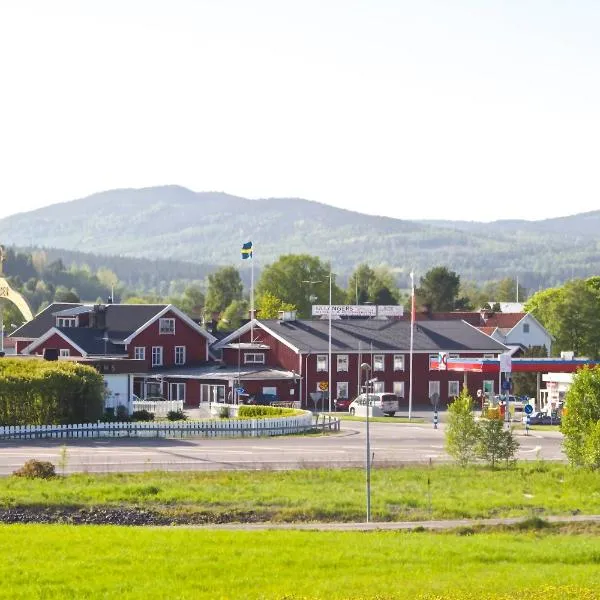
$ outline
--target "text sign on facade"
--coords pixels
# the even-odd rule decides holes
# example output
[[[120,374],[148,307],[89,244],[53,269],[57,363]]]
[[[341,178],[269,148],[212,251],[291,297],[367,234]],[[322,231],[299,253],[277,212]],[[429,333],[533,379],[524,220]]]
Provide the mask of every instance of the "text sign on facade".
[[[399,317],[403,316],[403,306],[393,305],[377,305],[377,316],[382,317]]]
[[[331,316],[348,316],[371,317],[375,317],[377,314],[377,307],[373,305],[331,305]],[[329,305],[312,305],[312,316],[328,316],[330,308]]]

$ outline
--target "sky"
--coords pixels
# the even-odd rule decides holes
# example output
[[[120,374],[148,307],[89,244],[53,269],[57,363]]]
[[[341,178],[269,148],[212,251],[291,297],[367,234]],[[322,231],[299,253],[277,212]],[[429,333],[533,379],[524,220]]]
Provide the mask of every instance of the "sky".
[[[600,3],[595,0],[235,0],[52,0],[0,0],[0,217],[110,189],[175,184],[197,191],[221,191],[249,198],[299,197],[366,213],[406,219],[461,219],[488,221],[503,218],[540,219],[600,209]]]

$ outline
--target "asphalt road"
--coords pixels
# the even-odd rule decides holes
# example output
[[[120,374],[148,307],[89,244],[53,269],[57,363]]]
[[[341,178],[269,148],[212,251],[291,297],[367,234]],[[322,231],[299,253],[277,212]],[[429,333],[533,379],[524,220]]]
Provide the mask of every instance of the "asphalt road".
[[[58,472],[129,472],[153,470],[191,470],[288,469],[310,467],[359,467],[364,465],[366,453],[366,427],[364,422],[344,421],[340,433],[322,436],[300,436],[267,438],[211,439],[201,438],[149,440],[145,439],[55,440],[40,440],[0,442],[0,475],[10,474],[28,459],[48,460],[56,464]],[[370,441],[375,466],[449,461],[444,449],[444,423],[435,430],[430,422],[420,425],[391,423],[370,423]],[[537,431],[525,436],[523,432],[515,432],[520,445],[518,457],[525,460],[565,460],[561,449],[562,435],[555,431]],[[66,455],[66,461],[61,461],[61,455]]]

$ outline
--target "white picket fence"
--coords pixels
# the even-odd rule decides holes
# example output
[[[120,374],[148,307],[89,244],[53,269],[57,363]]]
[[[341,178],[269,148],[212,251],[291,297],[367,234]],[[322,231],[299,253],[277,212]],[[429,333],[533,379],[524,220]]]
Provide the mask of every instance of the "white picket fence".
[[[249,437],[272,436],[301,433],[314,429],[312,412],[306,411],[303,414],[291,417],[266,418],[262,419],[207,419],[191,421],[157,422],[125,422],[57,425],[0,426],[0,439],[78,438],[119,437],[152,437],[156,438],[179,437]]]
[[[132,401],[132,411],[139,411],[144,410],[154,414],[155,416],[164,417],[171,411],[183,411],[183,407],[184,403],[183,400],[175,401],[177,400],[160,400],[156,401],[140,400]]]

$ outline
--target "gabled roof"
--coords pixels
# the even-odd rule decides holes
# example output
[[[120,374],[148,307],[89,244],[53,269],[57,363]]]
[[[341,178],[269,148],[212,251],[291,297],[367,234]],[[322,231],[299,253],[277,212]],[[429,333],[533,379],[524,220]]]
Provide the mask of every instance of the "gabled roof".
[[[399,320],[384,321],[372,319],[350,319],[348,320],[333,320],[331,326],[332,330],[331,343],[332,352],[368,352],[372,351],[393,352],[408,352],[410,345],[410,322]],[[413,348],[413,352],[437,352],[441,351],[502,353],[506,350],[506,346],[489,337],[470,324],[460,320],[418,322],[415,324]],[[263,321],[257,320],[254,329],[256,342],[265,342],[261,329],[269,333],[299,353],[327,352],[329,344],[328,320],[303,320],[289,321],[267,320]],[[216,349],[231,342],[250,328],[246,325],[215,345]]]
[[[213,342],[215,338],[181,311],[171,304],[108,304],[99,306],[103,313],[108,337],[112,343],[119,344],[128,343],[136,335],[170,310],[193,329],[204,335],[209,342]],[[16,338],[35,339],[40,338],[50,329],[56,326],[56,317],[74,316],[85,313],[93,313],[96,305],[89,305],[78,303],[53,303],[30,321],[13,332],[10,337]],[[94,341],[100,331],[100,340],[104,335],[104,329],[85,327],[61,328],[61,331],[69,330],[68,334],[73,340],[77,339],[86,340],[89,347],[94,347]]]
[[[36,315],[34,319],[24,324],[11,333],[9,337],[14,338],[36,339],[44,334],[51,328],[56,325],[56,320],[55,316],[57,312],[82,306],[80,303],[53,303],[47,307]]]
[[[496,327],[502,329],[512,329],[522,320],[526,317],[527,313],[520,312],[518,313],[492,313],[485,321],[485,327]]]
[[[23,351],[25,353],[31,353],[55,334],[60,336],[76,350],[84,356],[100,356],[104,355],[111,356],[128,356],[123,345],[116,345],[107,339],[105,344],[105,334],[103,330],[98,329],[69,327],[65,328],[52,327],[44,334],[29,344]]]

